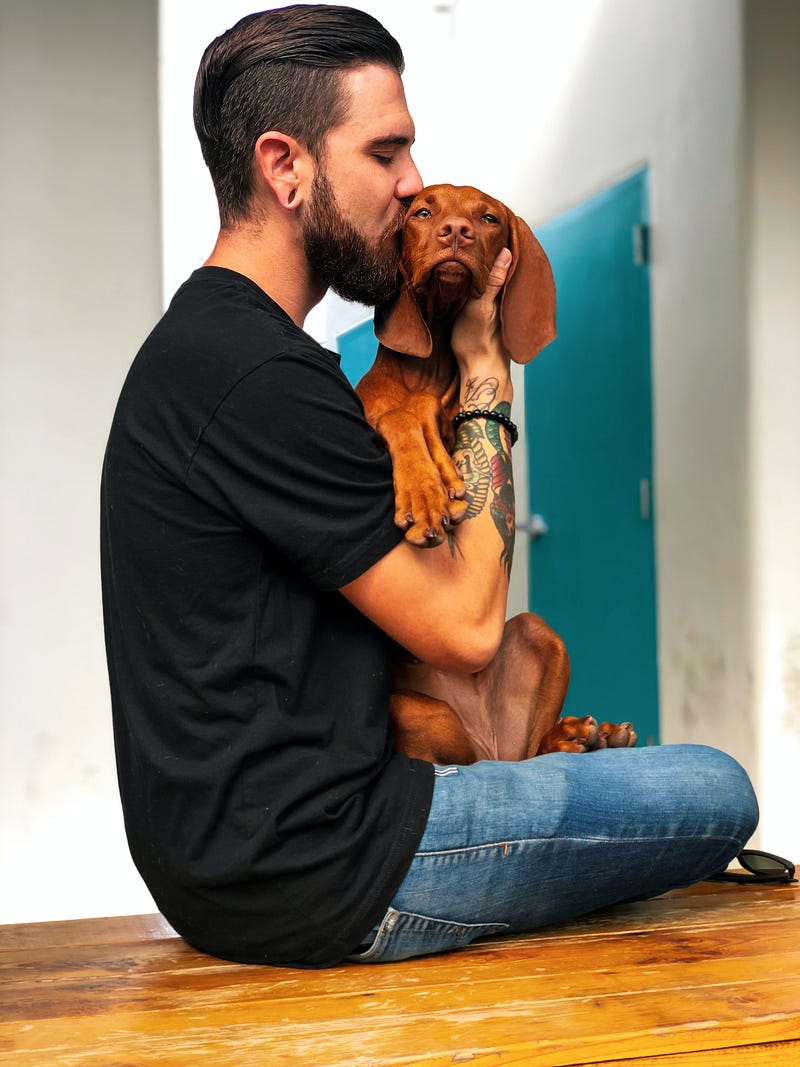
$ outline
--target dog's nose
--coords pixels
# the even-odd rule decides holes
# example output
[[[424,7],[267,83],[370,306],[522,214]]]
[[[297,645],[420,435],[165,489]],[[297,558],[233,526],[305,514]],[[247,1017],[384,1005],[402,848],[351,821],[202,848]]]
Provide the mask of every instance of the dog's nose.
[[[437,235],[440,240],[455,247],[473,241],[475,237],[474,228],[470,220],[463,216],[451,215],[442,220],[437,231]]]

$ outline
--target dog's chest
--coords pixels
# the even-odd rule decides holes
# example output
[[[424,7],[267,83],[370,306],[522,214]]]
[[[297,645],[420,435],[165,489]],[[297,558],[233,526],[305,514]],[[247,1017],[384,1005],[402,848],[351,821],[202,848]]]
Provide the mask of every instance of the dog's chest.
[[[403,386],[411,393],[424,392],[434,394],[443,399],[455,389],[456,394],[459,380],[459,374],[457,365],[449,347],[445,350],[439,346],[427,360],[409,356],[401,357],[400,370]]]

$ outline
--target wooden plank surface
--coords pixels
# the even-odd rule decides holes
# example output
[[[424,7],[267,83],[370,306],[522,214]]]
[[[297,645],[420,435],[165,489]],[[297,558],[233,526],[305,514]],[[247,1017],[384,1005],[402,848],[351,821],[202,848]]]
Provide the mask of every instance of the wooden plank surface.
[[[755,1065],[800,1062],[800,893],[797,886],[744,887],[706,884],[654,900],[611,909],[580,921],[521,937],[492,939],[452,954],[378,966],[351,965],[320,971],[231,965],[188,948],[158,915],[0,928],[0,1065],[19,1067],[193,1065],[225,1067],[253,1062],[271,1067],[380,1067],[453,1064],[630,1065],[657,1061],[660,1067],[744,1063]]]

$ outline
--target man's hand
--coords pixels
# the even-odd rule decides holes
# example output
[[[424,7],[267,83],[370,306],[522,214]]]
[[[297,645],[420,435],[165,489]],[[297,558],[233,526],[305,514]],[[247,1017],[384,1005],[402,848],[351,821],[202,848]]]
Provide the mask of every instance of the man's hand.
[[[503,369],[507,375],[509,367],[509,357],[502,347],[498,295],[505,282],[512,259],[511,252],[505,247],[499,254],[489,274],[485,292],[479,297],[468,300],[455,322],[451,337],[451,346],[459,366],[462,382],[476,374],[491,373],[496,374]]]

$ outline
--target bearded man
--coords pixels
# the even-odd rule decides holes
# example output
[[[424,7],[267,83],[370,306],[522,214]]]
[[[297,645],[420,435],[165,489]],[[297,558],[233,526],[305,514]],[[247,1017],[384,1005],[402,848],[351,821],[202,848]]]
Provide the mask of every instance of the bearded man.
[[[458,548],[413,549],[395,524],[391,467],[337,361],[301,330],[307,314],[330,286],[344,297],[373,305],[394,289],[400,226],[405,207],[423,185],[410,155],[415,131],[403,94],[401,48],[374,18],[348,8],[312,4],[250,15],[209,45],[195,87],[195,124],[219,201],[220,234],[208,261],[186,281],[139,352],[123,388],[107,446],[102,485],[102,558],[105,622],[119,780],[130,850],[161,911],[186,940],[211,954],[246,962],[323,966],[351,957],[373,961],[442,950],[500,930],[525,928],[694,880],[723,865],[740,848],[755,822],[753,795],[739,766],[712,750],[632,751],[441,769],[394,752],[388,733],[390,639],[444,670],[478,671],[493,657],[502,635],[508,591],[502,549],[488,506],[453,532]],[[495,405],[512,401],[509,363],[496,330],[496,301],[511,255],[503,250],[484,296],[468,303],[453,335],[463,381],[495,379]]]

